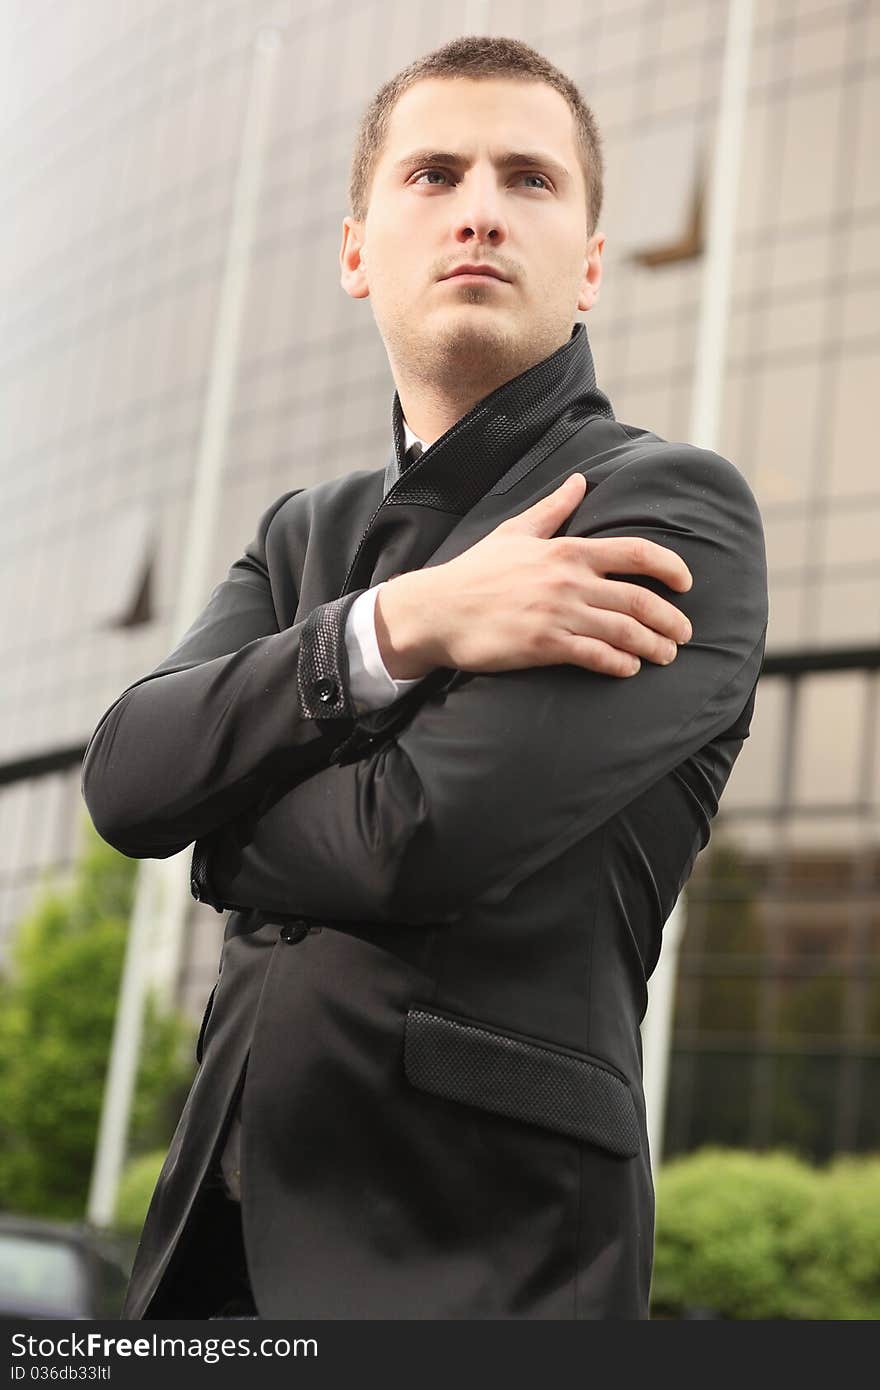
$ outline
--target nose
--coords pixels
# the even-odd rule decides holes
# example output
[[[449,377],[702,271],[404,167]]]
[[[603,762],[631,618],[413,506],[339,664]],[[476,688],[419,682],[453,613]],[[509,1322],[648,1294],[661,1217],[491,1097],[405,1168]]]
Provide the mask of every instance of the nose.
[[[454,236],[460,242],[484,242],[496,247],[502,245],[506,241],[508,234],[507,220],[497,180],[498,176],[493,168],[478,168],[474,165],[460,177],[454,207]]]

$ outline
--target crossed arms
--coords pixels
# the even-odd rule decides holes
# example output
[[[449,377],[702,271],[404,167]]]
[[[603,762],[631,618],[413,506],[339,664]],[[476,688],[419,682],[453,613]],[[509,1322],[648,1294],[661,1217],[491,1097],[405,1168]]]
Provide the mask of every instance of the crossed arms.
[[[694,574],[693,588],[679,600],[694,633],[671,666],[647,665],[626,681],[568,664],[456,676],[445,689],[414,705],[406,723],[353,763],[330,763],[337,743],[326,721],[292,716],[286,697],[304,684],[296,676],[309,621],[278,634],[260,555],[273,510],[263,518],[257,540],[168,661],[118,700],[94,734],[84,764],[83,791],[99,832],[125,852],[139,856],[171,854],[198,838],[209,902],[277,913],[403,923],[454,921],[476,900],[499,901],[520,881],[548,863],[733,724],[754,688],[762,658],[767,618],[766,568],[761,524],[754,498],[738,470],[717,455],[680,445],[641,453],[592,488],[572,519],[570,536],[641,536],[675,550]],[[318,620],[343,619],[353,594],[326,606]],[[210,644],[226,645],[248,631],[242,647],[212,656]],[[137,754],[138,742],[152,730],[152,759]],[[100,738],[114,709],[135,698]],[[128,789],[122,800],[108,789],[122,781]]]

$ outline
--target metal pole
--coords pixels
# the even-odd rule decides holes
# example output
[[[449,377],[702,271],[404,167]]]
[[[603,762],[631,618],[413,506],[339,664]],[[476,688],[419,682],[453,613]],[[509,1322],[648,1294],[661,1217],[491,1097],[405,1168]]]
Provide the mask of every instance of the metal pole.
[[[725,372],[741,158],[746,117],[753,22],[753,0],[730,0],[713,161],[711,165],[693,391],[688,442],[717,452]],[[680,897],[665,926],[662,954],[651,980],[648,1007],[642,1026],[642,1037],[649,1140],[654,1171],[662,1161],[669,1058],[679,951],[685,923],[684,903]]]
[[[175,642],[187,630],[204,604],[220,505],[220,491],[240,350],[241,333],[271,107],[271,94],[283,34],[278,27],[264,27],[256,33],[246,109],[194,481],[183,568],[174,622]],[[151,986],[166,1000],[176,991],[183,931],[189,906],[189,854],[185,852],[164,860],[144,860],[140,867],[118,1003],[88,1203],[88,1220],[102,1226],[113,1220],[119,1179],[125,1158],[131,1108],[139,1059],[146,993]]]

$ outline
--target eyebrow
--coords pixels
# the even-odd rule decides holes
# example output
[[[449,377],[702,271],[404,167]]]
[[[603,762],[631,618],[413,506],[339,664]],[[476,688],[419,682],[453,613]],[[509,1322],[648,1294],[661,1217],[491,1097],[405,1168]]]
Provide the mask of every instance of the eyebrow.
[[[567,168],[546,154],[538,151],[506,151],[494,157],[493,161],[498,168],[509,169],[524,166],[546,169],[561,186],[570,181],[571,176]],[[418,167],[437,165],[468,167],[471,161],[461,154],[431,149],[420,149],[411,152],[396,161],[392,167],[397,173]]]

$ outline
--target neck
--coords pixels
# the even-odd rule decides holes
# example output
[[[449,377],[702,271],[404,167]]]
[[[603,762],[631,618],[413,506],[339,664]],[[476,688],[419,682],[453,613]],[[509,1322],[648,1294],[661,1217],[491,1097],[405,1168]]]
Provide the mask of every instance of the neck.
[[[435,392],[410,384],[396,376],[395,381],[407,425],[426,446],[430,446],[470,411],[477,402],[503,382],[499,381],[485,389],[474,386],[450,396],[440,391]]]

